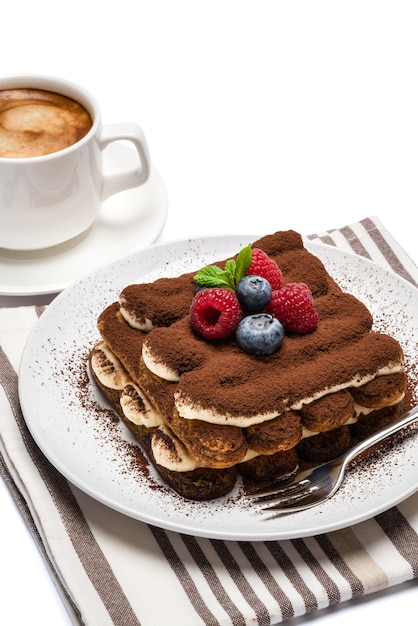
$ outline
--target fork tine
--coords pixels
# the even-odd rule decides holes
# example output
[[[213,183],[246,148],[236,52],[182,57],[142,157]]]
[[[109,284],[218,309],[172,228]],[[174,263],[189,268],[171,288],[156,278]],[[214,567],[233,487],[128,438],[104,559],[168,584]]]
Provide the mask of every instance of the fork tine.
[[[305,493],[305,497],[301,498],[298,503],[287,503],[274,505],[270,507],[268,506],[264,507],[262,510],[266,512],[271,512],[271,515],[265,517],[266,520],[272,519],[286,515],[288,515],[306,510],[315,506],[318,504],[318,500],[312,492],[308,497]],[[325,498],[320,502],[324,501],[329,498]]]
[[[342,483],[345,471],[349,463],[360,454],[398,431],[418,418],[418,405],[385,428],[375,433],[362,441],[337,458],[296,474],[290,482],[282,486],[277,485],[248,494],[249,501],[255,502],[258,510],[275,511],[268,519],[287,514],[294,513],[308,509],[329,499],[335,493]]]
[[[298,493],[306,488],[310,481],[306,479],[304,479],[281,486],[274,486],[260,490],[248,495],[252,501],[257,503],[265,501],[271,502],[275,500],[286,499],[298,494]]]
[[[258,501],[262,506],[262,510],[267,510],[271,509],[273,510],[290,508],[299,507],[307,500],[309,500],[312,493],[312,487],[307,488],[309,489],[299,490],[295,493],[282,495],[277,496],[265,501]]]
[[[261,499],[273,497],[278,494],[283,495],[297,491],[305,487],[310,481],[308,480],[315,468],[308,469],[305,469],[296,473],[289,481],[281,483],[275,483],[269,487],[258,489],[247,494],[247,497],[257,502]]]

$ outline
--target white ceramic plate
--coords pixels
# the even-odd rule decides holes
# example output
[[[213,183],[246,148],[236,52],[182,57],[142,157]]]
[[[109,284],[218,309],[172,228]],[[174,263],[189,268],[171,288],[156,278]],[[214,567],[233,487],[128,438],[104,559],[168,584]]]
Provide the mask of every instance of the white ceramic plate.
[[[85,233],[64,244],[38,251],[23,252],[0,249],[0,295],[13,296],[22,296],[57,293],[87,273],[116,259],[132,253],[149,245],[155,241],[163,228],[167,217],[168,203],[167,191],[160,175],[153,165],[148,181],[142,186],[116,194],[104,202],[99,216],[94,225]],[[108,146],[104,152],[104,167],[107,174],[135,167],[137,156],[132,147],[119,142]]]
[[[269,520],[257,514],[241,500],[239,486],[227,497],[207,503],[187,502],[167,489],[150,468],[149,475],[137,467],[131,445],[133,441],[126,429],[112,418],[113,414],[87,376],[86,355],[99,338],[95,322],[102,309],[117,299],[121,289],[129,283],[152,281],[161,276],[174,276],[231,255],[256,237],[208,237],[155,246],[122,259],[92,273],[70,287],[56,298],[39,320],[25,347],[19,375],[19,391],[24,415],[34,439],[51,462],[67,479],[97,500],[129,516],[160,527],[192,535],[235,540],[270,540],[303,537],[338,529],[369,518],[401,501],[418,489],[418,432],[401,441],[379,461],[370,462],[366,472],[351,471],[339,492],[329,501],[306,512]],[[306,242],[306,246],[324,261],[328,270],[346,290],[350,291],[367,303],[375,318],[377,326],[391,333],[402,343],[408,364],[415,362],[418,339],[418,290],[389,272],[364,259],[333,248]]]

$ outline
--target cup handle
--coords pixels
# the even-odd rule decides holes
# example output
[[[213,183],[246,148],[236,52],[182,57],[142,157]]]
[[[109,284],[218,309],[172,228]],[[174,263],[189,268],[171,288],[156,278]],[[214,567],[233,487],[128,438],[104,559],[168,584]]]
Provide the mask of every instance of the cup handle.
[[[127,140],[133,143],[139,156],[140,162],[140,167],[126,172],[104,176],[101,195],[101,200],[103,201],[113,194],[142,185],[146,182],[149,176],[151,167],[150,157],[147,142],[144,134],[142,130],[137,124],[131,122],[103,125],[97,139],[101,151],[112,142],[120,140]]]

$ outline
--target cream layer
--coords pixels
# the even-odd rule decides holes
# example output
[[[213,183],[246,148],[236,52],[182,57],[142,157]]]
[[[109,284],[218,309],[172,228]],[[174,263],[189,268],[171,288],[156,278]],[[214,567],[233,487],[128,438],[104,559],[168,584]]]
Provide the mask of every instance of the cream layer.
[[[179,390],[174,395],[175,401],[175,405],[180,416],[186,419],[195,419],[218,425],[226,425],[244,428],[255,424],[259,424],[277,417],[280,413],[276,412],[262,413],[254,415],[227,415],[224,413],[220,413],[213,407],[203,407],[193,402]],[[402,364],[393,364],[381,368],[372,374],[363,377],[357,376],[341,384],[325,388],[310,396],[288,407],[291,410],[299,410],[304,406],[327,395],[352,387],[359,387],[369,382],[378,376],[391,374],[399,372],[402,368]]]
[[[143,320],[139,320],[130,313],[124,306],[124,301],[121,297],[119,301],[120,305],[120,311],[123,317],[128,324],[133,328],[147,333],[154,329],[155,327],[150,319],[146,318]]]
[[[104,341],[102,341],[94,352],[91,361],[91,366],[100,383],[113,390],[122,390],[131,380],[119,359],[116,357]]]
[[[149,401],[145,394],[140,390],[138,386],[132,382],[125,385],[122,391],[120,399],[120,403],[124,416],[131,422],[137,425],[142,425],[148,428],[157,427],[161,426],[164,422],[160,414]]]
[[[154,429],[151,438],[151,447],[156,463],[172,471],[182,472],[191,471],[202,466],[193,459],[184,445],[173,433],[165,423],[160,413],[156,410],[142,391],[128,376],[122,364],[109,348],[103,341],[96,349],[91,360],[91,366],[95,374],[103,386],[121,392],[120,404],[124,415],[132,423]],[[245,462],[260,455],[250,448],[240,463]],[[302,438],[313,437],[319,433],[304,428]],[[346,425],[356,422],[358,413],[356,411],[356,416],[347,420]],[[374,411],[355,405],[360,409],[365,409],[363,413]],[[403,395],[391,404],[395,404],[403,399]],[[249,426],[247,418],[244,425]]]
[[[152,353],[149,349],[145,342],[142,348],[142,356],[144,363],[149,370],[160,378],[169,382],[177,382],[180,380],[180,376],[178,372],[174,369],[170,368],[162,363],[157,364],[156,360],[153,358]]]
[[[354,411],[356,416],[364,415],[368,415],[374,411],[378,410],[380,410],[375,408],[365,407],[355,402],[354,407]],[[402,402],[405,397],[405,393],[401,393],[396,399],[391,402],[387,404],[382,408],[388,408],[386,407],[394,406]]]
[[[166,425],[162,424],[153,433],[151,437],[151,449],[156,463],[171,471],[180,472],[192,471],[197,468],[202,466],[191,457],[183,443],[178,439]]]

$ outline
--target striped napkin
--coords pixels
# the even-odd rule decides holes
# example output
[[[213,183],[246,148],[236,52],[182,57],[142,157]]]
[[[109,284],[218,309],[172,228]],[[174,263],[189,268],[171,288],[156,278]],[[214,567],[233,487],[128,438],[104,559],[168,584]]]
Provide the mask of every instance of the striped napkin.
[[[17,374],[20,358],[26,339],[42,310],[36,307],[0,309],[0,399],[1,471],[59,587],[74,624],[97,625],[157,626],[168,624],[186,626],[217,626],[278,623],[404,582],[418,576],[418,492],[399,505],[370,520],[342,530],[303,539],[260,542],[236,542],[197,538],[152,527],[107,508],[68,483],[42,455],[27,430],[19,405],[17,390]],[[342,228],[309,236],[310,240],[340,247],[372,259],[417,285],[418,269],[376,217],[369,218]]]

